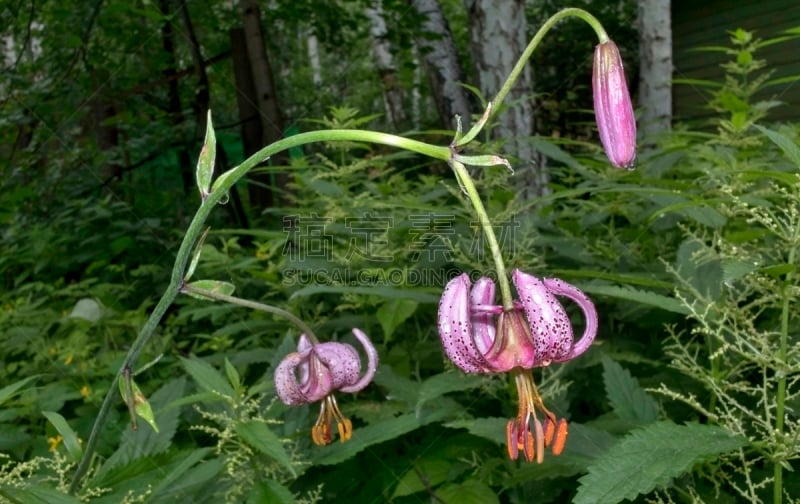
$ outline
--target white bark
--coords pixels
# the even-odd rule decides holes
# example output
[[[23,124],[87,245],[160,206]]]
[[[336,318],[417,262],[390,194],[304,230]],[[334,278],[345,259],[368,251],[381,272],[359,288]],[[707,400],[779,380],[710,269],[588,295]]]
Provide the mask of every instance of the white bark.
[[[396,127],[404,121],[406,116],[403,101],[403,91],[397,83],[397,68],[387,39],[388,31],[384,20],[381,0],[377,0],[373,6],[365,9],[365,13],[370,23],[370,29],[371,43],[377,67],[382,81],[384,103],[388,121]]]
[[[411,99],[411,114],[412,128],[417,130],[421,128],[420,105],[422,98],[420,91],[422,78],[422,64],[419,53],[418,48],[414,46],[413,55],[413,62],[414,68]]]
[[[638,14],[640,58],[639,103],[641,110],[639,132],[646,139],[651,139],[656,135],[670,129],[672,113],[672,43],[670,5],[670,0],[638,0]]]
[[[480,88],[486,100],[492,100],[503,84],[528,43],[527,24],[523,0],[465,0],[469,11],[470,36],[473,59],[478,76]],[[494,137],[504,140],[503,154],[511,158],[517,172],[516,179],[518,189],[524,192],[524,196],[530,198],[544,194],[547,178],[541,159],[531,145],[530,138],[534,132],[534,111],[532,74],[529,63],[520,75],[496,117],[497,124],[493,131]]]
[[[467,92],[461,85],[465,80],[463,70],[459,62],[456,47],[448,24],[438,0],[411,0],[413,8],[425,19],[421,30],[432,37],[417,36],[416,43],[423,54],[426,70],[428,74],[432,93],[440,118],[446,125],[455,127],[455,115],[461,116],[463,127],[468,128],[471,114]]]
[[[322,69],[318,39],[314,33],[310,33],[307,37],[307,51],[312,72],[312,81],[315,86],[320,86],[322,83]]]

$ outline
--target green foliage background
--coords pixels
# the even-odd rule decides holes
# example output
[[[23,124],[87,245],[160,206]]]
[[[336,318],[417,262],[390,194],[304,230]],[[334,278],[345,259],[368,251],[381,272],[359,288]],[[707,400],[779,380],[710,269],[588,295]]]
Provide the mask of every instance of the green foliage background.
[[[350,327],[361,327],[377,344],[382,361],[372,387],[339,403],[356,427],[352,441],[314,447],[309,436],[317,406],[288,408],[276,400],[271,374],[280,359],[295,348],[298,331],[278,317],[221,303],[180,296],[143,353],[135,380],[151,407],[158,431],[142,420],[135,431],[122,400],[112,408],[85,483],[74,496],[66,492],[102,400],[133,341],[166,286],[179,241],[200,199],[183,191],[176,149],[188,143],[199,154],[202,139],[193,121],[174,129],[164,115],[162,92],[131,93],[163,68],[158,37],[151,35],[161,16],[151,3],[114,1],[91,4],[43,4],[36,14],[48,20],[39,58],[22,57],[0,84],[9,97],[2,101],[0,208],[0,500],[11,502],[476,502],[772,502],[800,497],[800,483],[791,471],[800,456],[796,253],[800,244],[800,151],[797,124],[769,124],[770,102],[752,102],[754,92],[770,85],[768,67],[756,57],[763,42],[733,31],[725,82],[705,83],[716,119],[701,126],[679,124],[656,147],[641,154],[635,172],[612,171],[587,128],[589,90],[560,78],[545,46],[541,82],[555,82],[544,122],[570,140],[538,137],[531,140],[549,159],[553,191],[536,201],[524,201],[514,192],[510,173],[499,167],[480,169],[478,186],[496,223],[514,225],[507,247],[509,266],[573,282],[593,297],[602,319],[596,345],[581,359],[535,373],[548,406],[571,421],[565,452],[538,465],[510,462],[505,455],[505,422],[515,413],[515,392],[503,377],[464,376],[443,359],[434,314],[443,283],[415,281],[431,271],[488,271],[487,252],[477,248],[475,219],[446,167],[409,153],[354,143],[321,144],[293,153],[292,206],[255,216],[250,230],[235,227],[224,206],[213,212],[195,277],[233,283],[238,296],[280,306],[308,321],[323,338],[348,340]],[[370,113],[383,107],[359,3],[308,2],[271,4],[271,40],[280,59],[282,102],[302,130],[386,126]],[[234,125],[236,108],[227,69],[209,67],[217,137],[234,166],[242,157]],[[82,129],[86,100],[93,92],[118,103],[121,111],[112,118],[126,136],[125,147],[102,149]],[[328,255],[302,258],[290,253],[283,215],[327,216]],[[225,52],[225,31],[237,23],[236,11],[218,6],[190,10],[207,56]],[[381,264],[348,255],[352,238],[344,219],[371,215],[392,220],[385,232],[370,236],[370,253],[392,259]],[[327,51],[326,88],[310,90],[309,68],[296,57],[308,19]],[[415,20],[393,15],[393,2],[386,3],[406,85],[412,86],[415,71],[410,50]],[[438,238],[409,245],[415,218],[444,214],[449,226]],[[108,186],[101,168],[127,158],[142,165]],[[22,38],[27,18],[22,4],[2,11],[10,31]],[[463,11],[446,1],[462,51],[466,52]],[[445,146],[453,132],[413,132],[413,136]],[[20,150],[14,146],[24,124],[36,124],[30,144]],[[552,10],[545,1],[531,15],[532,24]],[[356,284],[342,281],[341,271],[373,280]],[[187,104],[194,88],[188,81],[180,87]],[[624,27],[629,5],[619,15]]]

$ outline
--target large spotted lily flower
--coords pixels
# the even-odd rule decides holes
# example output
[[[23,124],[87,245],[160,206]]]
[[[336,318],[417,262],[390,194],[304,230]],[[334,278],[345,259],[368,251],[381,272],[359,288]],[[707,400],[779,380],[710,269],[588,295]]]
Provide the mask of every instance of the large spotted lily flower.
[[[544,447],[550,447],[555,456],[560,454],[566,441],[567,425],[565,418],[559,419],[545,407],[533,381],[532,368],[570,360],[585,352],[593,341],[597,328],[597,315],[593,304],[585,294],[575,287],[559,279],[541,279],[514,269],[512,279],[520,298],[509,311],[495,304],[495,283],[490,278],[482,277],[472,286],[468,275],[464,273],[449,282],[440,301],[438,317],[438,329],[445,353],[454,364],[467,373],[490,373],[511,372],[515,379],[519,398],[518,416],[507,423],[507,441],[509,458],[516,460],[521,450],[527,461],[543,462]],[[582,309],[585,319],[585,327],[582,337],[575,343],[569,317],[555,295],[571,299]],[[544,417],[540,422],[538,411]]]
[[[367,370],[360,378],[361,363],[358,353],[352,345],[336,342],[312,343],[305,334],[300,337],[296,351],[286,356],[278,366],[275,372],[275,383],[278,396],[287,405],[297,405],[321,401],[321,410],[312,430],[312,438],[315,444],[322,445],[330,443],[332,439],[332,424],[336,422],[340,440],[344,442],[352,437],[352,422],[341,413],[333,393],[337,391],[352,393],[362,390],[373,379],[378,363],[378,354],[368,337],[360,329],[353,329],[353,334],[363,346],[367,356]]]

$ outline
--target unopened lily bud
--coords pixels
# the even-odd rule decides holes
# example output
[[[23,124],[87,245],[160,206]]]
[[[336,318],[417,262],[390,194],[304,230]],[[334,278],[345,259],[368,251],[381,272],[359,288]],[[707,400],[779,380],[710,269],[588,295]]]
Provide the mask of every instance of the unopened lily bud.
[[[596,45],[594,56],[592,85],[593,89],[594,107],[599,134],[604,149],[611,163],[618,168],[632,168],[636,153],[636,125],[630,95],[628,91],[621,57],[617,46],[612,40]]]

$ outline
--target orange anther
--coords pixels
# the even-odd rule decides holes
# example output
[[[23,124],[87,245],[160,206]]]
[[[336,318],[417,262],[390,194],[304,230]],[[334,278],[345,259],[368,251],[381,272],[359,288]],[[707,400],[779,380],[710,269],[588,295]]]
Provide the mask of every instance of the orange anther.
[[[544,439],[544,446],[550,446],[553,440],[555,433],[555,425],[553,421],[548,417],[546,417],[543,423]]]
[[[555,455],[560,455],[564,448],[566,441],[568,433],[568,428],[567,421],[563,418],[558,421],[555,430],[555,438],[552,447],[552,453]]]
[[[507,447],[508,455],[511,460],[516,460],[518,457],[518,451],[519,449],[517,435],[515,427],[515,420],[510,420],[507,424],[506,429]]]
[[[537,459],[537,463],[542,464],[544,457],[545,437],[543,432],[543,428],[541,423],[538,419],[534,419],[534,424],[536,443]]]
[[[534,450],[534,437],[531,433],[526,431],[524,434],[525,441],[524,448],[525,459],[529,462],[533,461],[534,455],[541,457],[541,453],[536,453]]]
[[[341,442],[349,440],[352,436],[352,422],[348,419],[344,417],[343,421],[338,422],[337,425]]]

